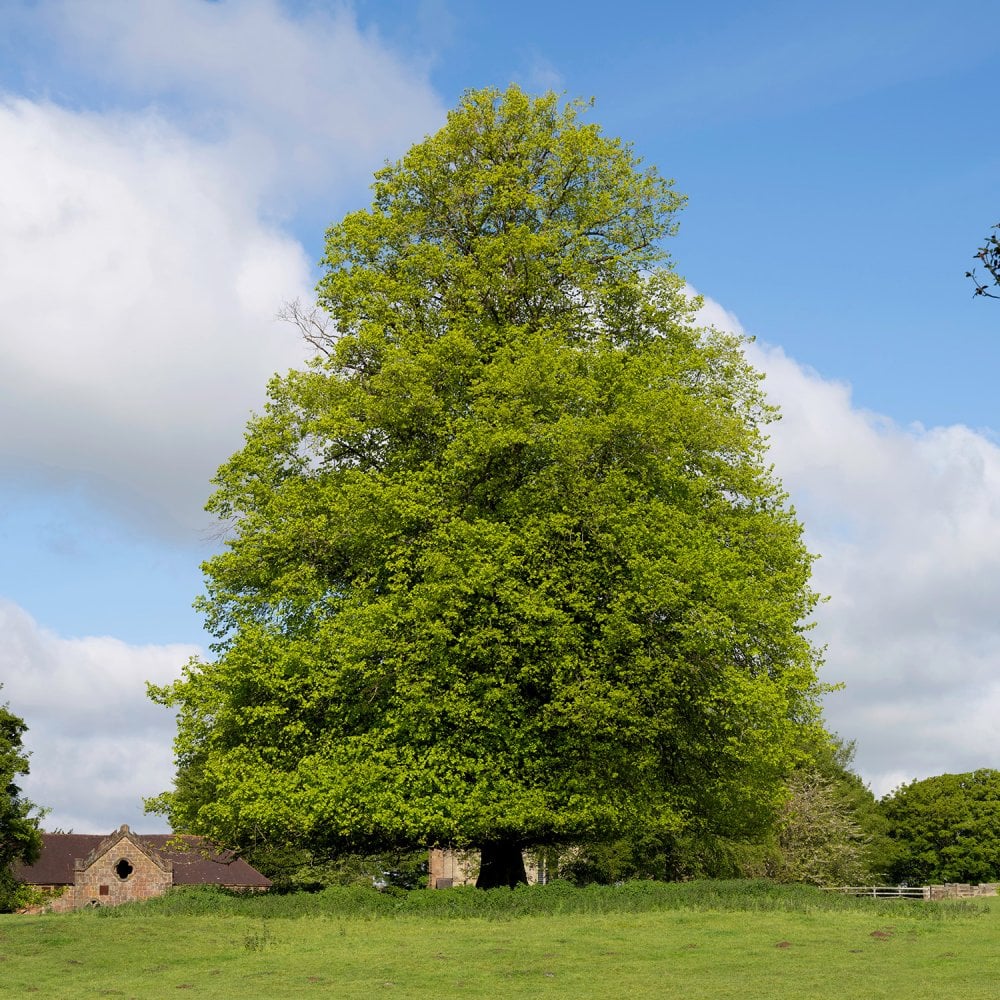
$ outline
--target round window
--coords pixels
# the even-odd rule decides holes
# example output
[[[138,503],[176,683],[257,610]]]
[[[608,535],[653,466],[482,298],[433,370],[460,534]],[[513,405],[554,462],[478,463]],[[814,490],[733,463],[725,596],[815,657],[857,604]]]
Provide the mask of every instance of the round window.
[[[114,870],[119,879],[123,880],[127,880],[134,870],[133,867],[127,859],[123,858],[114,865]]]

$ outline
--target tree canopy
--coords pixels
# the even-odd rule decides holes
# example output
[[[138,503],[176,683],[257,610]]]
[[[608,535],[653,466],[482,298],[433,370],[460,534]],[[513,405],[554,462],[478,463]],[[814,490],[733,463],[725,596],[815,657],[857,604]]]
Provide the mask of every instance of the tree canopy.
[[[23,720],[11,712],[8,705],[0,703],[0,912],[11,907],[15,885],[10,865],[16,862],[31,863],[37,859],[41,848],[41,837],[38,827],[38,815],[32,816],[35,806],[23,796],[17,781],[19,776],[28,774],[28,758],[23,749],[22,739],[26,726]]]
[[[582,120],[587,106],[510,90],[468,92],[440,131],[376,174],[372,208],[352,213],[329,230],[317,300],[322,318],[308,332],[318,354],[308,368],[272,380],[267,409],[249,423],[244,446],[218,472],[209,508],[232,526],[225,552],[208,561],[202,609],[216,639],[212,661],[190,663],[181,681],[151,693],[178,710],[177,787],[150,803],[181,827],[244,847],[260,841],[371,848],[403,843],[480,845],[486,859],[525,845],[604,838],[641,829],[666,837],[737,838],[752,835],[772,822],[807,727],[817,726],[817,656],[803,626],[815,602],[800,527],[766,461],[763,427],[774,415],[737,338],[695,325],[695,306],[662,249],[683,199],[626,144]]]
[[[892,879],[918,884],[953,882],[975,883],[1000,880],[1000,772],[989,768],[963,774],[945,774],[904,785],[885,797],[881,804],[888,822],[888,831],[898,855],[890,869]]]

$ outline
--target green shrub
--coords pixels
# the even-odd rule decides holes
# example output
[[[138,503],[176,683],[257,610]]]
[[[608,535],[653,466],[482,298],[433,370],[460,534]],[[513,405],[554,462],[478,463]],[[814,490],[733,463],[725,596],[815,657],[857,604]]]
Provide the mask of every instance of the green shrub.
[[[641,880],[614,886],[576,887],[563,880],[544,885],[482,891],[469,887],[438,890],[380,892],[365,886],[331,886],[319,892],[256,895],[235,893],[213,887],[184,887],[171,890],[165,896],[138,903],[78,912],[83,918],[120,919],[149,915],[186,916],[230,914],[263,919],[313,917],[372,919],[382,917],[427,917],[507,920],[521,916],[611,913],[638,913],[672,910],[748,912],[788,912],[859,911],[887,916],[904,914],[914,919],[936,919],[959,914],[972,915],[985,910],[985,903],[929,903],[917,900],[884,900],[860,899],[803,885],[784,885],[766,880],[695,881],[672,883]]]

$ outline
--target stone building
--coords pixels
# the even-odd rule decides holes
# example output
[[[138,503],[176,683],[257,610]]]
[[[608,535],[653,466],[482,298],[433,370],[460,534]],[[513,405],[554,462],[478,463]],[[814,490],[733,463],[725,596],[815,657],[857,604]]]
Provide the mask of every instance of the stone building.
[[[231,852],[219,850],[200,837],[165,834],[155,835],[137,835],[125,824],[109,836],[78,834],[43,834],[43,851],[34,866],[15,865],[14,875],[29,885],[52,893],[52,899],[44,908],[58,912],[96,905],[111,906],[161,895],[172,886],[205,884],[246,891],[266,891],[271,885],[270,880]]]
[[[428,886],[432,889],[474,885],[478,876],[480,859],[478,851],[464,850],[449,848],[430,848],[428,860]]]
[[[448,848],[430,848],[428,859],[428,888],[436,889],[475,885],[479,873],[480,861],[480,851],[471,849],[465,850],[447,847]],[[550,860],[544,851],[522,851],[528,885],[543,884],[558,876],[558,872],[550,870]]]

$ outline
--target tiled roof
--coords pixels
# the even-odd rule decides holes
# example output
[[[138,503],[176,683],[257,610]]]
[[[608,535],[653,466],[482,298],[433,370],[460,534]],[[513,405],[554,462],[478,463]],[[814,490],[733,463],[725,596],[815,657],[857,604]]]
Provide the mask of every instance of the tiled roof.
[[[174,863],[174,885],[191,884],[211,884],[260,888],[269,888],[272,882],[243,859],[234,855],[231,851],[221,851],[202,837],[162,834],[145,836],[141,838],[159,851],[162,857]]]
[[[253,888],[269,888],[272,882],[242,859],[215,847],[203,838],[185,835],[162,834],[144,835],[130,833],[131,838],[157,853],[163,860],[173,862],[173,881],[175,885],[209,884]],[[103,843],[109,839],[107,835],[91,834],[44,834],[42,854],[33,866],[14,865],[14,872],[16,877],[30,884],[41,885],[56,885],[73,884],[76,860],[84,860]]]

